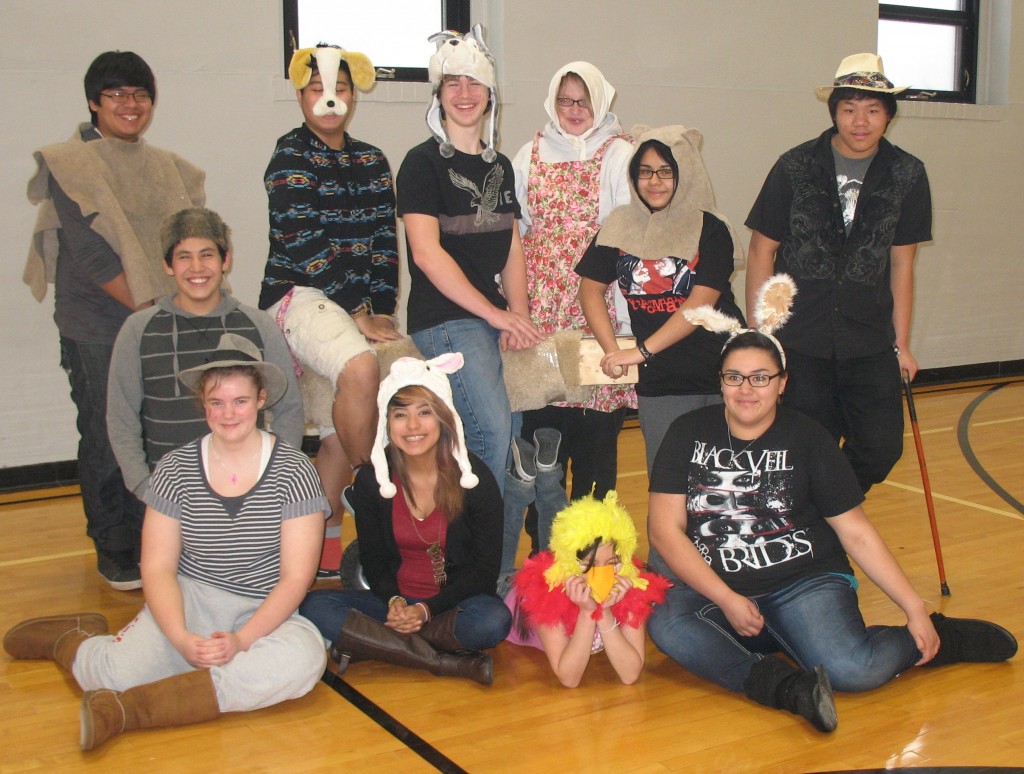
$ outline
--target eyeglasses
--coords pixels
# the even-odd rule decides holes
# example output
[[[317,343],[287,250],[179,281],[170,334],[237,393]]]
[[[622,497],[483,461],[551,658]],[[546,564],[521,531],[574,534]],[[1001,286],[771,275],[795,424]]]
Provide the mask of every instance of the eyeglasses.
[[[746,376],[735,372],[725,372],[720,374],[721,381],[727,386],[740,387],[746,380],[752,387],[760,389],[767,387],[774,378],[781,376],[783,372],[773,374],[757,373]]]
[[[152,96],[149,91],[142,89],[138,89],[133,91],[121,90],[117,90],[100,92],[101,97],[106,97],[116,104],[121,105],[126,104],[132,100],[141,105],[152,103]]]
[[[638,178],[646,180],[656,176],[660,179],[665,180],[674,179],[675,175],[674,170],[670,167],[663,167],[656,170],[642,166],[638,171]]]
[[[584,110],[588,110],[590,106],[588,101],[586,98],[578,99],[574,99],[567,97],[557,97],[556,102],[559,107],[567,109],[571,108],[573,105],[577,105]]]

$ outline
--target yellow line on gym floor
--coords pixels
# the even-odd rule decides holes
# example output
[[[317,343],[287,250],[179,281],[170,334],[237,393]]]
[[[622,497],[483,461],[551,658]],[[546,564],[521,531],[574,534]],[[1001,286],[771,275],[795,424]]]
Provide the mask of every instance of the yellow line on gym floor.
[[[94,550],[90,549],[69,552],[59,553],[14,560],[0,561],[0,568],[10,567],[59,559],[83,556],[94,554]]]

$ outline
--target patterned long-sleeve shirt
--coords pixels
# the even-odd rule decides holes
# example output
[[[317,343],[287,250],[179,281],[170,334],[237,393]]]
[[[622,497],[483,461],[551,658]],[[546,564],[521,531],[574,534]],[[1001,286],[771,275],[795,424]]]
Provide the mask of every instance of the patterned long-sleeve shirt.
[[[317,288],[345,310],[352,311],[367,302],[377,314],[393,314],[397,302],[398,262],[393,179],[387,159],[379,149],[345,135],[345,145],[340,152],[327,147],[305,124],[280,138],[264,176],[269,199],[270,249],[258,306],[266,310],[296,285]]]

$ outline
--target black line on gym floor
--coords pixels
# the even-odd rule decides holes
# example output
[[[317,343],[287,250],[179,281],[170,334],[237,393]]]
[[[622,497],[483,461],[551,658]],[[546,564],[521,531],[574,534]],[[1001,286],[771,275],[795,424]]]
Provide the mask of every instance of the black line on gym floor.
[[[358,691],[328,669],[322,677],[322,681],[358,709],[404,744],[411,750],[444,774],[467,774],[469,773],[398,721],[372,701]]]
[[[970,466],[974,471],[989,487],[996,494],[1019,512],[1024,514],[1024,505],[997,483],[980,462],[974,453],[970,443],[969,434],[969,424],[974,412],[981,403],[996,392],[1007,385],[1001,384],[992,387],[975,398],[964,411],[959,421],[957,431],[958,442],[962,453]]]

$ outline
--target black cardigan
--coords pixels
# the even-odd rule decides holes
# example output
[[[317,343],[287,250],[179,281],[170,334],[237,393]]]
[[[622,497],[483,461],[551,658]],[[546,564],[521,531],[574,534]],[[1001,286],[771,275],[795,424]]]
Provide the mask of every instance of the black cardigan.
[[[495,595],[501,559],[503,530],[503,502],[494,476],[481,460],[470,452],[471,467],[481,482],[474,488],[466,490],[463,510],[457,519],[448,526],[446,538],[445,565],[447,582],[433,597],[423,600],[433,617],[456,607],[460,602],[479,594]],[[372,464],[359,468],[349,499],[354,511],[361,564],[371,591],[384,602],[400,593],[396,577],[401,560],[392,524],[392,501],[381,497]]]

